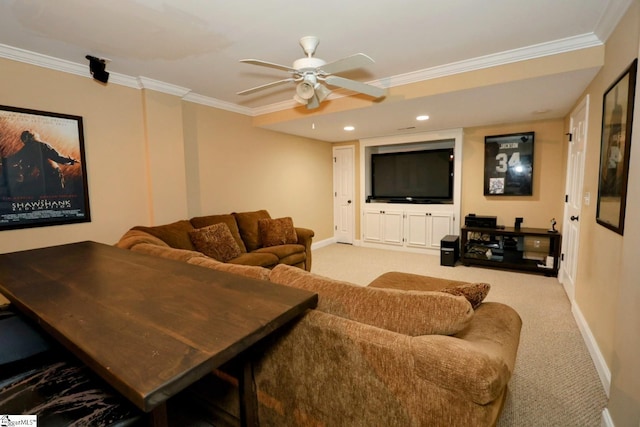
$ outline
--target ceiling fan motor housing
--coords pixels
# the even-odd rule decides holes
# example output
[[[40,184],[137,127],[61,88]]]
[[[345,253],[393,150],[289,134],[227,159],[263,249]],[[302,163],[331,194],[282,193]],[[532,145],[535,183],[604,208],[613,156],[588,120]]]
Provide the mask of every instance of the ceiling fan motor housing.
[[[305,57],[294,61],[292,68],[302,71],[307,71],[314,70],[326,64],[326,61],[322,60],[323,59],[309,57]]]

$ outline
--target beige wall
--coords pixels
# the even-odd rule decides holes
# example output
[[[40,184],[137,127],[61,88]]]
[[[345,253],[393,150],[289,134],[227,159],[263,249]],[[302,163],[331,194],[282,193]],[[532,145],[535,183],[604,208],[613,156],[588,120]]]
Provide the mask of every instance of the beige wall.
[[[608,411],[616,426],[637,426],[640,421],[640,372],[638,368],[640,357],[640,271],[638,267],[638,247],[640,243],[640,231],[638,227],[640,191],[639,182],[640,153],[638,149],[640,130],[638,116],[638,98],[636,98],[636,115],[632,138],[632,153],[630,171],[630,184],[628,189],[625,234],[621,236],[596,223],[596,202],[584,207],[581,214],[580,250],[575,295],[577,305],[583,314],[612,375],[611,393]],[[584,191],[597,196],[602,116],[602,99],[605,91],[638,55],[640,35],[640,2],[634,1],[606,44],[605,65],[586,90],[591,97],[587,145]]]
[[[146,162],[149,178],[148,195],[151,208],[150,223],[159,224],[167,223],[187,218],[187,200],[185,166],[185,150],[181,99],[175,96],[151,90],[142,90],[146,156]]]
[[[145,155],[141,91],[116,85],[103,86],[90,79],[12,61],[0,59],[1,78],[0,83],[1,103],[5,105],[82,116],[84,127],[86,163],[92,222],[86,223],[34,228],[19,230],[5,230],[0,232],[0,253],[84,240],[91,240],[112,243],[132,225],[147,222],[149,217]]]
[[[618,293],[623,244],[623,237],[596,223],[596,203],[592,203],[588,206],[583,206],[581,217],[580,249],[576,288],[576,300],[594,335],[607,363],[610,367],[614,359],[613,348],[613,335]],[[638,53],[639,21],[637,15],[638,3],[633,3],[631,9],[625,16],[606,44],[605,65],[585,92],[591,95],[589,117],[584,184],[584,192],[589,192],[595,197],[598,192],[598,186],[602,113],[602,99],[605,91],[628,66]]]
[[[494,126],[468,128],[464,130],[462,169],[462,216],[472,213],[479,215],[495,215],[499,224],[513,227],[516,217],[524,217],[523,227],[549,228],[551,218],[557,219],[557,229],[561,231],[561,227],[564,205],[564,195],[565,167],[563,154],[565,150],[564,121],[559,119]],[[533,196],[484,196],[484,140],[485,136],[506,134],[535,131],[534,141],[533,178]]]
[[[189,216],[237,211],[267,209],[273,217],[292,216],[295,225],[311,228],[316,232],[315,242],[333,237],[332,158],[331,144],[295,136],[287,135],[252,127],[250,117],[197,104],[185,103],[184,114],[186,123],[191,123],[186,139],[188,164],[187,181],[190,186],[195,182],[199,187],[197,191],[191,191]]]

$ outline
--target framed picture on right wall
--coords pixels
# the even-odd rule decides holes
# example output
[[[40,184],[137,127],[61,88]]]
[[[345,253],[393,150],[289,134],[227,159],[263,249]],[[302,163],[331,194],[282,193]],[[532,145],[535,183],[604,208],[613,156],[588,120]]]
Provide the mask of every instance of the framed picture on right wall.
[[[606,91],[603,98],[603,109],[598,194],[596,219],[599,224],[623,236],[625,213],[633,112],[637,67],[637,58],[631,64],[614,82]]]

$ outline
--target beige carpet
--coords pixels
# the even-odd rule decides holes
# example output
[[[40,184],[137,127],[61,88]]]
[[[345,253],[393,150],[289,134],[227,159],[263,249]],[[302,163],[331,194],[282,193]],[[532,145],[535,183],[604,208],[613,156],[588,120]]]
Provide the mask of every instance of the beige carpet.
[[[362,285],[367,284],[381,274],[388,271],[400,271],[468,281],[487,282],[493,286],[486,300],[503,302],[517,310],[523,321],[520,346],[514,374],[509,385],[510,389],[498,426],[596,427],[601,425],[601,414],[607,399],[593,363],[573,317],[568,299],[558,279],[538,275],[464,266],[448,267],[440,266],[439,256],[366,248],[347,245],[335,244],[313,251],[312,271],[317,274]]]

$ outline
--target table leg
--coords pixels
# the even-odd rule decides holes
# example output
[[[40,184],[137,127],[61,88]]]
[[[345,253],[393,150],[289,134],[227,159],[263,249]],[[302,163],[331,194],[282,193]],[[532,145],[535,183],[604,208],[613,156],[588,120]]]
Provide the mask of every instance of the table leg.
[[[168,419],[166,402],[159,405],[152,410],[148,415],[148,425],[151,427],[168,427]]]
[[[240,423],[242,427],[250,427],[259,426],[258,413],[257,391],[255,385],[253,369],[253,365],[250,359],[249,355],[244,355],[241,362],[239,383],[240,417]]]

